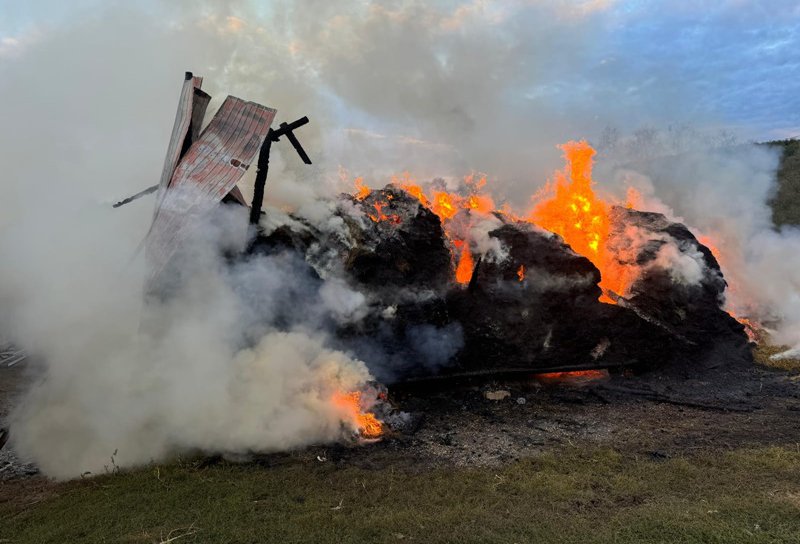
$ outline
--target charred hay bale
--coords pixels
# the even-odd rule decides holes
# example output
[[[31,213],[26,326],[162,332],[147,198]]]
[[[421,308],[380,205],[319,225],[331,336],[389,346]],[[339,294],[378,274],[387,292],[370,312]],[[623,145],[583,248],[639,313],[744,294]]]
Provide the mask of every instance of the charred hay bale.
[[[439,218],[404,191],[389,186],[361,200],[342,194],[332,214],[341,220],[338,228],[329,231],[316,228],[302,218],[291,216],[288,224],[279,226],[268,234],[260,234],[252,245],[252,252],[272,255],[290,252],[302,259],[322,277],[340,278],[365,297],[362,318],[332,325],[334,347],[346,350],[367,363],[376,378],[387,384],[413,376],[434,374],[449,362],[464,343],[460,325],[450,319],[444,295],[452,280],[452,262]]]
[[[349,252],[345,261],[345,269],[360,284],[382,291],[409,288],[417,290],[441,290],[449,283],[451,274],[451,256],[446,246],[444,234],[439,218],[407,193],[390,185],[383,189],[374,191],[356,204],[366,219],[357,244]]]
[[[372,291],[395,291],[408,288],[416,290],[441,290],[447,286],[452,272],[451,258],[439,218],[416,199],[405,192],[390,185],[382,190],[376,190],[360,201],[344,193],[332,211],[332,216],[339,221],[339,228],[322,230],[300,217],[288,216],[289,223],[278,226],[268,233],[260,231],[251,244],[248,254],[270,254],[290,249],[306,257],[320,273],[337,265],[355,283]]]
[[[638,275],[619,304],[632,308],[643,318],[657,325],[679,339],[682,351],[695,356],[700,352],[716,351],[728,358],[739,358],[749,361],[751,357],[746,333],[742,325],[722,309],[726,284],[719,265],[709,248],[700,243],[685,225],[667,220],[664,214],[614,207],[611,212],[611,229],[609,245],[622,265],[636,267]]]
[[[669,336],[641,319],[631,310],[599,302],[600,271],[587,259],[577,254],[556,235],[539,230],[527,223],[512,223],[488,233],[500,241],[509,253],[505,259],[479,261],[468,289],[452,292],[449,299],[452,317],[462,323],[465,336],[465,347],[453,372],[573,369],[635,364],[650,360],[654,344],[661,347],[656,356],[661,363],[671,347]]]
[[[366,318],[337,331],[344,346],[363,360],[371,362],[370,369],[377,378],[387,383],[418,376],[435,374],[450,363],[463,344],[462,326],[451,319],[444,295],[453,282],[451,256],[439,218],[407,193],[390,185],[381,190],[375,190],[362,200],[350,199],[363,218],[353,235],[354,245],[348,249],[343,260],[344,270],[355,285],[368,294],[371,310]]]

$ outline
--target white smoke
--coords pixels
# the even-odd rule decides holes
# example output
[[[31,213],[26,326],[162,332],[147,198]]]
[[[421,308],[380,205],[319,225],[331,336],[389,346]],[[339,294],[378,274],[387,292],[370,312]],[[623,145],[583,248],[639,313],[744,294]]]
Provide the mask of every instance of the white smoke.
[[[21,454],[32,457],[49,476],[72,477],[86,471],[99,472],[112,461],[120,466],[144,463],[176,451],[269,451],[340,439],[355,431],[352,415],[334,402],[336,393],[360,390],[371,377],[363,363],[326,347],[320,323],[326,313],[345,319],[359,311],[363,296],[334,281],[322,286],[319,306],[314,289],[303,282],[300,264],[281,256],[261,258],[231,267],[224,265],[218,253],[234,228],[246,229],[246,213],[221,209],[181,252],[178,266],[193,273],[184,273],[184,283],[165,303],[151,302],[142,309],[140,275],[125,267],[134,249],[117,247],[125,232],[79,233],[73,238],[62,237],[58,248],[24,230],[31,252],[3,278],[1,299],[12,306],[10,331],[44,366],[16,410],[13,419],[15,445]],[[51,217],[52,224],[75,230],[75,221],[110,226],[107,209],[98,208],[79,217]],[[1,246],[5,255],[15,254],[21,239],[3,237]],[[294,306],[287,310],[286,285],[293,287]],[[282,332],[270,324],[284,322],[291,332]],[[140,315],[147,334],[137,334]],[[304,312],[303,304],[315,307],[316,315]],[[27,294],[23,300],[14,300],[15,292]]]
[[[780,157],[778,150],[762,145],[747,144],[724,148],[706,148],[690,152],[617,165],[613,161],[614,157],[600,157],[596,179],[606,180],[621,193],[624,187],[635,187],[643,197],[637,208],[664,213],[670,219],[683,222],[692,229],[702,242],[710,245],[720,261],[723,274],[728,284],[726,308],[738,317],[748,317],[764,324],[774,331],[773,342],[800,347],[800,273],[800,231],[795,227],[774,228],[769,201],[776,189],[776,174]],[[688,274],[687,280],[696,275],[695,266],[687,254],[679,257],[687,267],[677,266],[671,270],[682,270]],[[679,256],[672,248],[668,250],[673,257]],[[681,265],[673,259],[671,265]]]
[[[4,118],[0,149],[3,159],[0,246],[4,266],[0,267],[0,328],[31,354],[31,386],[19,400],[11,421],[15,449],[36,462],[51,477],[74,477],[86,471],[102,472],[104,467],[137,465],[179,451],[270,451],[343,438],[354,432],[352,413],[335,402],[335,393],[358,390],[371,378],[363,362],[326,347],[324,320],[350,319],[361,311],[359,294],[336,282],[319,289],[304,279],[304,264],[280,257],[225,267],[220,252],[240,242],[247,223],[246,214],[221,210],[180,254],[179,268],[186,271],[182,288],[164,304],[142,303],[144,264],[139,247],[152,216],[152,199],[112,210],[110,203],[156,182],[166,146],[183,69],[199,66],[213,81],[214,63],[224,67],[235,50],[225,38],[194,24],[179,29],[157,24],[146,14],[117,9],[98,19],[52,32],[1,68]],[[307,190],[294,198],[312,210],[319,208]],[[286,301],[288,285],[301,306],[293,309]],[[141,41],[142,27],[155,27],[148,40]],[[191,46],[209,40],[221,48]],[[107,44],[126,44],[116,51]]]
[[[695,246],[683,247],[679,246],[674,239],[667,241],[658,251],[652,265],[667,270],[672,281],[679,284],[692,285],[696,285],[700,283],[705,276],[706,266],[701,252]]]

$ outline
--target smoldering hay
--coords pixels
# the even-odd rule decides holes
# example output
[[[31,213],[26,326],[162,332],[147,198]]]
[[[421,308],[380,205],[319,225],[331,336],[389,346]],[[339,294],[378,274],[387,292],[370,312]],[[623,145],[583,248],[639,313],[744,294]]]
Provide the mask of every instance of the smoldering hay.
[[[327,230],[339,228],[326,200],[361,175],[373,186],[383,186],[389,174],[410,170],[420,178],[453,185],[471,170],[490,172],[498,199],[524,210],[527,198],[560,164],[556,143],[597,133],[603,123],[644,118],[653,123],[672,120],[693,97],[675,89],[656,93],[648,103],[614,95],[614,100],[564,104],[552,95],[531,92],[571,81],[573,67],[587,61],[591,47],[610,38],[602,25],[602,3],[585,2],[585,9],[567,9],[562,1],[530,5],[522,15],[482,9],[480,2],[445,7],[402,1],[389,10],[377,4],[286,3],[277,22],[245,4],[159,4],[155,13],[117,5],[63,26],[44,29],[0,61],[0,93],[4,123],[0,131],[0,329],[29,352],[33,385],[19,399],[11,421],[14,447],[54,477],[72,477],[112,465],[133,466],[186,450],[269,451],[340,438],[353,429],[331,395],[360,387],[371,378],[364,362],[329,346],[328,327],[360,316],[363,297],[334,274],[319,284],[305,283],[301,263],[268,257],[229,268],[219,260],[219,248],[237,248],[240,216],[221,210],[182,256],[187,267],[196,271],[176,298],[158,307],[142,305],[143,261],[135,254],[153,211],[146,200],[112,211],[109,203],[152,184],[157,178],[174,111],[177,76],[187,69],[207,75],[207,87],[216,98],[229,93],[278,107],[281,122],[306,114],[313,119],[303,143],[314,152],[315,167],[303,170],[276,147],[268,186],[269,221],[282,221],[282,207]],[[617,161],[600,153],[596,178],[620,198],[631,184],[645,197],[639,208],[665,212],[716,241],[733,311],[770,322],[778,341],[800,346],[800,288],[797,277],[800,237],[794,229],[772,230],[768,204],[778,157],[767,149],[746,145],[732,152],[703,150],[653,161]],[[474,237],[502,259],[504,249],[489,237],[476,224]],[[292,288],[307,305],[289,311],[281,298]],[[267,314],[252,315],[251,297],[261,297]],[[616,89],[619,73],[609,73],[606,87]],[[158,335],[138,335],[142,321]]]

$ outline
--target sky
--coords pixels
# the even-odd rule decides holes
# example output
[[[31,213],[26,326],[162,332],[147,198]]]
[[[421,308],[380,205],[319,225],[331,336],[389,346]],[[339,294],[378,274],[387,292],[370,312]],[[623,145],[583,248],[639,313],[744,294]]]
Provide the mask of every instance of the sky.
[[[61,101],[78,108],[71,125],[84,124],[83,138],[94,143],[106,141],[119,89],[134,89],[146,113],[127,120],[131,139],[148,140],[155,165],[169,130],[177,87],[185,69],[207,77],[203,87],[215,97],[212,108],[228,93],[278,108],[277,123],[308,115],[313,123],[302,130],[305,144],[316,153],[315,167],[297,175],[334,179],[343,170],[376,186],[392,174],[409,170],[424,178],[482,172],[494,177],[510,198],[524,195],[562,164],[558,144],[574,139],[587,139],[595,145],[608,126],[631,138],[642,128],[658,129],[666,142],[670,127],[689,127],[703,139],[728,130],[740,141],[760,141],[800,136],[800,2],[735,0],[502,0],[388,0],[374,3],[364,0],[147,0],[133,3],[102,0],[0,0],[0,97],[8,108],[12,102],[40,100],[55,105],[56,97],[40,93],[43,73],[57,74]],[[278,168],[298,166],[278,150]]]
[[[576,101],[595,104],[606,102],[613,110],[620,101],[630,110],[658,107],[652,102],[655,97],[671,96],[663,102],[681,118],[708,117],[733,128],[747,140],[800,136],[800,2],[782,0],[760,1],[734,0],[702,1],[597,0],[589,2],[576,0],[555,2],[563,13],[596,18],[591,44],[581,48],[579,57],[551,55],[551,63],[539,66],[539,82],[526,81],[512,89],[508,101],[536,100],[547,95],[553,103],[569,107]],[[103,14],[110,4],[107,0],[32,0],[0,0],[0,64],[20,55],[26,47],[65,26]],[[516,14],[540,2],[431,2],[452,14],[454,27],[459,16],[468,20],[471,10],[479,13],[485,27],[497,26],[518,37]],[[250,21],[258,17],[268,29],[278,2],[230,2],[225,9]],[[160,2],[150,0],[126,5],[166,18],[176,17],[175,5],[200,13],[214,3]],[[563,62],[575,63],[575,71],[565,69]],[[382,2],[378,5],[397,6],[399,2]],[[530,46],[536,46],[536,36],[531,36]]]

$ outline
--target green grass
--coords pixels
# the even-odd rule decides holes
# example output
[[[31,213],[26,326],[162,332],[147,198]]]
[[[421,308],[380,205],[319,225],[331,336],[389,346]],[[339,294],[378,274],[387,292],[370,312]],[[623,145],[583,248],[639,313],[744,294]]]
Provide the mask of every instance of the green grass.
[[[629,543],[681,542],[714,543],[800,542],[800,451],[776,447],[656,461],[647,457],[629,458],[608,450],[562,452],[497,468],[432,470],[338,468],[330,463],[295,463],[269,468],[252,465],[222,465],[201,469],[185,465],[171,465],[59,484],[49,498],[36,502],[21,492],[0,505],[0,542],[159,542],[178,537],[174,542],[401,542],[520,542]]]

